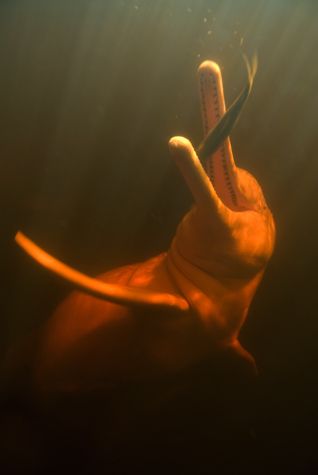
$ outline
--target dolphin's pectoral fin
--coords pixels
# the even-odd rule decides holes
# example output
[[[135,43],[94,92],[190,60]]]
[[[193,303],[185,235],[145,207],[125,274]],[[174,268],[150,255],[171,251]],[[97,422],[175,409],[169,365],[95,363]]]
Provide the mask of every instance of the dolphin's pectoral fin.
[[[171,308],[182,311],[186,311],[190,308],[188,302],[180,295],[168,292],[158,292],[144,288],[132,286],[119,285],[105,282],[99,279],[90,277],[74,269],[55,258],[42,249],[20,231],[16,235],[15,240],[18,245],[32,258],[43,267],[66,280],[79,289],[84,291],[89,294],[98,298],[115,303],[132,306],[151,306]]]
[[[246,368],[248,373],[253,375],[256,376],[258,375],[258,371],[257,366],[255,360],[251,354],[243,347],[237,339],[227,348],[227,353],[240,361],[245,368]]]

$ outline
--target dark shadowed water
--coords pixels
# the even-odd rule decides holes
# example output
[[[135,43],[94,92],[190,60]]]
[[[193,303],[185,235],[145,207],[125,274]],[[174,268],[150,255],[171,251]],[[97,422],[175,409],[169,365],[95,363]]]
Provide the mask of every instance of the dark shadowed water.
[[[225,404],[227,415],[223,418],[205,410],[211,401],[219,401],[212,389],[214,382],[202,367],[191,375],[192,394],[184,379],[177,392],[185,404],[180,406],[178,397],[164,399],[165,421],[171,420],[171,407],[179,410],[171,427],[162,422],[160,409],[153,416],[159,432],[135,408],[126,414],[131,423],[122,446],[120,437],[95,435],[90,400],[77,401],[89,432],[89,441],[74,437],[70,448],[59,442],[59,431],[31,410],[22,392],[15,411],[13,402],[8,403],[3,433],[6,466],[19,466],[23,473],[35,467],[48,473],[48,459],[78,458],[90,473],[98,473],[98,460],[108,469],[117,465],[117,473],[126,473],[116,459],[127,455],[130,464],[140,467],[140,453],[149,452],[146,434],[151,433],[157,445],[143,469],[152,474],[162,452],[168,461],[160,473],[246,473],[314,473],[318,468],[316,445],[318,427],[317,270],[318,215],[317,206],[318,169],[317,160],[318,69],[317,64],[318,32],[318,4],[313,0],[157,0],[0,0],[0,195],[1,217],[0,249],[1,263],[1,355],[17,339],[41,324],[70,289],[64,284],[41,270],[19,251],[12,239],[19,228],[57,256],[92,275],[123,264],[138,261],[167,249],[180,219],[190,205],[191,198],[169,157],[167,143],[172,135],[184,135],[198,145],[202,137],[195,70],[203,59],[213,59],[221,65],[227,102],[234,100],[246,79],[241,53],[258,54],[259,67],[251,97],[231,137],[236,161],[258,178],[277,222],[277,247],[252,306],[240,339],[255,357],[261,374],[255,384],[245,377],[226,386],[233,392],[247,384],[248,404],[237,404],[244,422],[229,414],[229,400]],[[154,388],[142,389],[137,397],[139,409]],[[62,416],[68,409],[56,407],[52,413]],[[70,434],[76,434],[76,425],[70,415]],[[114,452],[108,453],[105,447],[114,439]],[[216,384],[220,384],[220,375],[213,372]],[[108,415],[102,413],[106,427]]]

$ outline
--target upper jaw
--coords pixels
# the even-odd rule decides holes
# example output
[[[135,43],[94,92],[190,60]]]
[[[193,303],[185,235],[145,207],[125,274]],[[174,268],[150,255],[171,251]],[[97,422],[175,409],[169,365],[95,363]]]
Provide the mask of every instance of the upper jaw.
[[[254,177],[246,171],[236,167],[233,171],[233,178],[232,185],[236,198],[236,203],[229,202],[226,188],[222,181],[223,176],[221,172],[216,177],[212,177],[204,167],[199,158],[190,141],[183,137],[176,136],[170,139],[169,146],[171,155],[180,171],[193,196],[196,205],[199,208],[212,210],[221,216],[227,215],[230,212],[240,212],[249,211],[262,212],[267,208],[265,200],[260,186]]]
[[[233,212],[237,212],[254,211],[258,213],[264,213],[268,208],[261,187],[255,178],[250,173],[243,169],[236,167],[233,179],[233,183],[232,185],[236,198],[235,202],[229,200],[223,186],[217,182],[213,183],[217,194],[223,205]]]
[[[259,209],[252,200],[247,199],[242,186],[240,170],[236,167],[229,136],[249,96],[252,86],[257,67],[257,62],[255,57],[250,64],[246,59],[248,81],[237,98],[226,111],[221,71],[218,65],[211,61],[206,61],[201,64],[198,70],[199,87],[203,126],[205,137],[197,149],[196,152],[219,198],[225,206],[233,211],[242,211]]]

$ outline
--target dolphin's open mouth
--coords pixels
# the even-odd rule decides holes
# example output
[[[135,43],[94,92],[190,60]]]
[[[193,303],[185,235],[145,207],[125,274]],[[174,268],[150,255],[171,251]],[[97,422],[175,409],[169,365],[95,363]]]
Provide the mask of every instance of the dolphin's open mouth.
[[[257,67],[257,62],[255,57],[250,64],[246,59],[246,64],[248,75],[248,82],[240,94],[226,112],[221,73],[219,66],[215,63],[211,61],[206,61],[201,64],[198,70],[201,106],[204,134],[205,138],[198,148],[196,152],[204,165],[206,172],[213,185],[218,196],[227,207],[234,211],[241,211],[246,209],[246,205],[237,185],[236,172],[236,168],[232,153],[230,141],[228,137],[238,118],[251,90]]]
[[[252,200],[246,200],[245,193],[237,178],[238,172],[232,154],[230,142],[228,137],[249,95],[256,70],[256,60],[250,64],[246,61],[248,76],[248,82],[240,94],[227,111],[225,109],[221,73],[217,64],[210,61],[206,61],[200,65],[199,72],[202,110],[205,137],[195,153],[191,143],[183,137],[173,137],[169,143],[171,153],[193,195],[195,202],[198,206],[194,209],[208,210],[212,220],[216,220],[222,232],[234,229],[241,229],[242,225],[237,226],[235,219],[242,217],[230,211],[240,211],[253,209]],[[78,289],[83,290],[93,296],[115,303],[127,305],[149,305],[186,311],[190,308],[188,301],[178,293],[172,293],[170,289],[155,291],[151,288],[133,287],[110,283],[90,277],[56,259],[38,246],[22,233],[18,232],[15,239],[18,245],[37,262],[45,268],[69,282]],[[191,211],[178,227],[184,235],[190,256],[194,254],[190,247],[198,248],[197,244],[194,239],[198,235],[191,230],[193,215]],[[252,256],[257,252],[259,246],[255,242],[256,236],[250,236],[250,241],[245,245],[246,235],[242,241],[246,247],[239,252],[244,255],[247,244],[252,248]],[[246,189],[249,188],[250,178],[246,180]],[[211,238],[208,238],[208,248],[210,252]],[[202,238],[204,243],[206,236],[203,232]],[[213,265],[215,269],[215,258],[213,254]],[[200,254],[202,241],[199,240]],[[203,268],[206,264],[205,258],[204,266],[196,265]]]

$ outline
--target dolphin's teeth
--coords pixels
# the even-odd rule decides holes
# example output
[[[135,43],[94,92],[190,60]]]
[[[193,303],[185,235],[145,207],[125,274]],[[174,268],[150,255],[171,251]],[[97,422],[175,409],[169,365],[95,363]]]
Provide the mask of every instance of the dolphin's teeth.
[[[254,57],[250,64],[244,56],[248,78],[248,82],[226,113],[226,110],[221,72],[219,66],[215,63],[211,61],[204,61],[200,66],[198,70],[200,99],[204,134],[204,139],[197,151],[198,156],[205,165],[206,172],[217,193],[220,200],[228,207],[234,211],[238,211],[246,208],[242,204],[241,194],[236,183],[236,167],[233,156],[229,136],[250,93],[257,67],[257,61]]]
[[[256,73],[256,64],[255,59],[251,67],[247,61],[248,81],[240,94],[225,113],[221,119],[217,123],[215,127],[213,127],[198,147],[197,151],[198,155],[201,160],[205,159],[215,152],[221,144],[230,134],[244,106],[252,88],[254,77]]]

